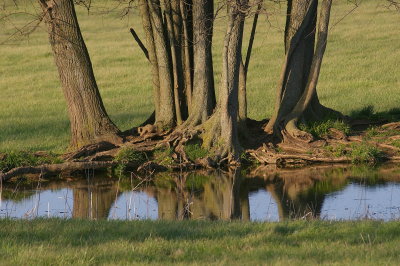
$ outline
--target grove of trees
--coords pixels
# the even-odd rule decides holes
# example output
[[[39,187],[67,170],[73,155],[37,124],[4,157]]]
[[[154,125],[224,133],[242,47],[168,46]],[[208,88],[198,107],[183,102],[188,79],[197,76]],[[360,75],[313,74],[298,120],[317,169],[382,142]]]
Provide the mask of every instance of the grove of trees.
[[[248,123],[246,85],[253,43],[256,33],[258,17],[267,11],[263,0],[222,0],[218,2],[213,0],[132,0],[128,2],[139,11],[144,36],[139,36],[132,27],[131,32],[143,53],[147,57],[152,78],[154,112],[142,126],[128,132],[121,132],[109,117],[103,104],[92,68],[91,60],[82,35],[75,10],[76,0],[37,0],[41,7],[62,88],[68,107],[71,132],[70,150],[75,151],[92,144],[104,142],[120,145],[129,141],[129,137],[138,136],[143,142],[155,136],[162,137],[161,143],[170,147],[184,160],[189,160],[185,155],[184,148],[187,143],[194,141],[208,151],[208,158],[214,165],[229,164],[238,164],[249,139],[258,139],[260,145],[280,142],[300,146],[313,141],[313,135],[299,129],[299,124],[320,120],[328,116],[343,118],[340,113],[322,105],[319,100],[317,90],[318,81],[328,38],[332,0],[287,0],[286,24],[282,41],[285,51],[280,75],[276,89],[275,112],[267,123],[258,126],[263,138],[254,135],[254,123]],[[221,14],[225,15],[226,27],[222,50],[221,80],[216,85],[212,51],[215,17]],[[247,19],[252,24],[249,43],[243,43],[244,24]],[[393,5],[397,5],[396,1],[388,1]],[[215,92],[218,85],[218,100]]]

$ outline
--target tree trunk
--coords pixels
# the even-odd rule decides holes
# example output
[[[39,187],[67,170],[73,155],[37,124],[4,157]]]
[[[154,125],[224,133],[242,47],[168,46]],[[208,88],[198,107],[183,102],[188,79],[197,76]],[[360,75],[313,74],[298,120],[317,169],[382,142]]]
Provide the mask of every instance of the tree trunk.
[[[245,61],[243,61],[243,54],[240,62],[239,79],[239,97],[238,95],[239,101],[239,126],[241,134],[247,135],[246,121],[247,119],[247,77],[254,40],[258,21],[258,17],[260,12],[262,8],[263,1],[261,0],[258,4],[256,13],[255,13],[251,31]]]
[[[152,74],[153,92],[153,96],[155,108],[155,115],[160,113],[159,103],[160,99],[160,84],[159,77],[158,64],[156,55],[156,51],[153,33],[152,25],[150,17],[149,8],[146,0],[140,0],[139,2],[140,10],[145,37],[148,51],[149,59],[151,66]]]
[[[192,98],[191,113],[185,125],[186,126],[196,126],[206,121],[212,114],[216,104],[214,84],[212,52],[213,16],[213,0],[199,0],[194,2],[193,7],[193,19],[196,23],[193,24],[194,40],[193,48],[194,50],[194,61],[196,62],[194,68],[193,94]]]
[[[228,1],[228,25],[224,43],[223,56],[223,65],[220,92],[219,101],[217,109],[213,116],[205,123],[205,131],[203,135],[203,145],[209,148],[214,147],[216,158],[222,161],[227,159],[229,163],[235,163],[238,161],[241,148],[238,139],[238,97],[239,73],[243,32],[243,28],[245,16],[244,12],[247,8],[247,0],[235,1]]]
[[[152,26],[155,47],[158,66],[159,80],[160,87],[159,88],[159,96],[160,94],[158,112],[156,115],[156,126],[161,130],[169,129],[175,126],[176,123],[175,118],[175,107],[174,103],[173,78],[172,64],[170,60],[171,56],[168,46],[167,34],[161,11],[160,0],[147,0],[149,11],[150,19]]]
[[[310,82],[315,86],[318,79],[319,69],[316,74],[316,68],[320,68],[320,65],[315,62],[322,62],[322,58],[325,48],[321,50],[323,41],[326,47],[327,28],[329,23],[329,16],[331,1],[323,0],[322,2],[321,13],[319,23],[319,33],[316,51],[314,54],[314,49],[317,15],[318,0],[290,0],[288,3],[288,13],[285,32],[285,46],[286,54],[280,80],[277,91],[277,95],[274,115],[266,126],[265,131],[269,133],[273,133],[281,136],[281,130],[283,129],[291,135],[295,137],[299,137],[307,141],[311,140],[312,136],[304,132],[300,133],[293,124],[300,119],[307,121],[320,119],[324,117],[330,109],[324,107],[319,103],[316,89],[312,90],[308,89]],[[302,108],[296,107],[302,101]],[[288,122],[296,116],[296,120]],[[325,35],[321,32],[325,30],[326,27]],[[307,101],[301,100],[306,97]]]
[[[120,142],[121,138],[117,135],[121,133],[108,116],[103,104],[95,79],[90,58],[80,30],[75,11],[74,5],[72,0],[39,0],[42,8],[45,13],[45,21],[48,28],[49,39],[53,52],[56,65],[58,70],[63,92],[67,103],[71,127],[71,149],[77,149],[85,145],[101,141]]]
[[[182,17],[182,28],[183,26],[182,43],[183,47],[182,52],[182,56],[183,68],[185,84],[185,92],[186,100],[188,108],[188,114],[191,114],[192,99],[193,81],[193,67],[194,63],[193,54],[193,27],[192,0],[180,0],[180,10]]]

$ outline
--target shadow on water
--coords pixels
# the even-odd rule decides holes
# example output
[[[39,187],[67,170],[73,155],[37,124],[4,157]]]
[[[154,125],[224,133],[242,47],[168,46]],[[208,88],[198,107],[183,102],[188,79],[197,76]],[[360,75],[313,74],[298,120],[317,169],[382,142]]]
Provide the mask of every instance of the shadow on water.
[[[0,213],[1,217],[23,218],[46,217],[55,217],[97,219],[152,219],[175,220],[193,219],[198,220],[226,220],[239,219],[245,221],[276,221],[290,219],[327,219],[331,220],[344,219],[348,220],[365,219],[375,219],[392,220],[400,218],[400,200],[397,196],[400,191],[400,166],[386,165],[378,168],[373,168],[366,166],[317,166],[299,169],[279,169],[269,166],[261,167],[251,170],[236,171],[228,173],[220,171],[203,171],[172,173],[161,173],[151,177],[139,177],[134,174],[118,178],[103,173],[98,175],[88,174],[82,178],[74,178],[41,182],[18,181],[12,184],[3,185],[1,192]]]

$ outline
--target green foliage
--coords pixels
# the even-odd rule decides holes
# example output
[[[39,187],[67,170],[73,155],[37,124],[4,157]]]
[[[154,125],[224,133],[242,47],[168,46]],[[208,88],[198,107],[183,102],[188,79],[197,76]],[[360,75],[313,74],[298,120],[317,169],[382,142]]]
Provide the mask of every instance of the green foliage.
[[[169,166],[175,163],[172,157],[173,150],[170,148],[166,148],[168,149],[156,149],[153,153],[153,160],[160,165]]]
[[[121,174],[125,171],[127,166],[130,165],[138,166],[142,164],[147,161],[147,157],[145,153],[143,152],[137,151],[130,147],[124,147],[119,150],[114,159],[114,161],[118,162],[118,164],[115,169],[115,170],[117,174]]]
[[[137,164],[141,164],[148,160],[145,153],[140,151],[136,151],[136,150],[130,147],[124,147],[119,150],[114,159],[116,161],[123,164],[132,163]]]
[[[303,221],[270,223],[186,221],[134,221],[102,220],[98,221],[53,219],[36,219],[32,220],[0,220],[0,244],[2,248],[2,265],[21,265],[29,263],[35,265],[179,265],[348,265],[379,265],[396,264],[400,259],[398,248],[400,244],[400,223],[371,221],[344,222]]]
[[[366,143],[368,142],[363,142],[361,143],[355,143],[351,145],[351,151],[350,156],[352,160],[353,163],[374,163],[379,162],[382,158],[383,154],[382,153],[376,146]]]
[[[64,161],[58,157],[54,154],[50,153],[48,155],[40,156],[33,154],[35,153],[24,151],[12,151],[4,154],[4,158],[0,160],[0,171],[6,172],[11,169],[16,167],[27,166],[35,166],[43,164],[48,164],[61,163]]]
[[[194,161],[198,159],[206,157],[208,154],[208,150],[204,149],[199,143],[194,143],[196,144],[189,144],[185,145],[184,149],[187,155],[190,160]]]
[[[346,134],[346,135],[350,133],[350,126],[344,122],[339,120],[335,120],[327,119],[329,120],[322,121],[318,121],[312,122],[307,125],[303,124],[300,124],[299,127],[300,129],[309,133],[316,137],[320,138],[328,134],[330,128],[334,128],[341,131]]]
[[[330,146],[330,145],[325,147],[325,149],[333,155],[333,156],[338,157],[345,156],[347,152],[346,145],[342,144],[338,144],[340,145]]]
[[[400,134],[398,130],[391,129],[389,130],[383,129],[379,127],[369,127],[366,132],[364,136],[368,139],[375,137],[382,138],[396,135]]]
[[[395,140],[390,143],[392,145],[395,147],[400,148],[400,139],[396,140]]]

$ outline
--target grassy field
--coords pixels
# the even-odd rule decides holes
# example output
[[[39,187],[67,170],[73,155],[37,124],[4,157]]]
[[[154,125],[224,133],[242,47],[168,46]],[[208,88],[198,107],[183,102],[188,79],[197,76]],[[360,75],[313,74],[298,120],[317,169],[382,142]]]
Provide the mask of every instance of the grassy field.
[[[0,12],[1,16],[17,11],[19,13],[0,19],[0,150],[41,150],[62,151],[68,146],[69,130],[66,108],[43,23],[27,37],[20,34],[18,30],[35,18],[25,13],[35,14],[35,1],[29,0],[19,1],[19,7],[15,8],[12,0],[5,0]],[[319,85],[320,98],[324,104],[348,114],[369,105],[373,105],[376,111],[385,112],[400,105],[400,26],[400,15],[395,10],[389,10],[383,6],[385,1],[363,0],[358,8],[346,16],[355,7],[346,0],[334,1],[330,37]],[[146,119],[153,109],[152,103],[149,67],[144,57],[129,33],[129,27],[133,26],[142,37],[140,20],[136,11],[121,19],[122,8],[116,6],[116,0],[93,1],[93,7],[90,15],[81,6],[77,8],[81,28],[92,59],[94,70],[105,105],[111,117],[122,130],[138,124]],[[248,81],[249,101],[249,116],[256,119],[265,118],[271,116],[274,99],[274,93],[283,59],[283,37],[285,5],[281,6],[268,2],[266,9],[269,15],[262,14],[255,43]],[[220,73],[222,42],[225,27],[223,17],[216,21],[214,44],[216,79]],[[249,27],[246,27],[246,41],[249,33]]]
[[[155,264],[170,265],[168,264],[247,265],[273,264],[278,265],[312,265],[316,264],[333,265],[397,265],[400,259],[400,222],[381,223],[377,222],[302,222],[268,223],[210,222],[193,221],[173,222],[160,221],[156,222],[144,221],[125,222],[121,221],[49,220],[0,220],[0,256],[2,265],[60,265],[71,264],[76,265]]]

